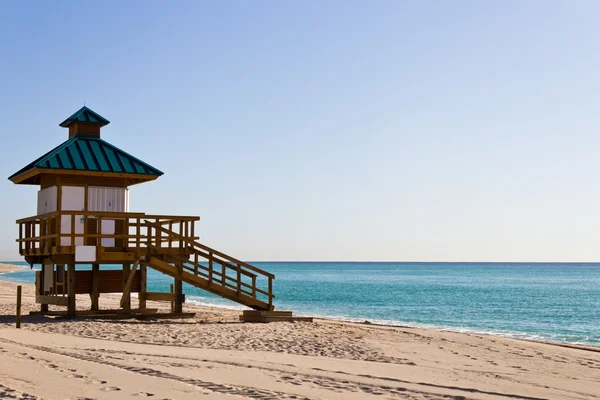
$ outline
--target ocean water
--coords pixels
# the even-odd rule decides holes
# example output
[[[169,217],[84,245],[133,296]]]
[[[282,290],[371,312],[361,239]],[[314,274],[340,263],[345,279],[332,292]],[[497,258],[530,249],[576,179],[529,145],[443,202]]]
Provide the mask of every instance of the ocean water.
[[[278,310],[293,310],[296,314],[334,318],[338,319],[420,327],[584,344],[600,345],[600,264],[590,263],[392,263],[266,262],[255,262],[256,267],[275,273],[274,289],[276,296],[275,305]],[[183,285],[188,302],[241,309],[237,304],[188,285]],[[173,279],[149,269],[148,291],[167,291]],[[33,271],[27,270],[3,274],[0,279],[32,283],[34,279]]]

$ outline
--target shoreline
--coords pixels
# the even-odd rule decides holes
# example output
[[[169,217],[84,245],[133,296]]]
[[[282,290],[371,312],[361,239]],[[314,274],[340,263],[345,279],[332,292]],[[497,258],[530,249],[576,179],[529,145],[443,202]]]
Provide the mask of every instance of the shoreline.
[[[553,340],[535,339],[524,337],[517,337],[501,333],[492,333],[469,328],[441,327],[424,324],[417,324],[413,325],[398,323],[385,323],[370,319],[337,317],[333,316],[315,316],[306,314],[296,314],[299,316],[308,316],[312,317],[316,320],[329,322],[362,325],[376,327],[384,327],[406,329],[416,329],[428,331],[447,332],[469,335],[482,335],[493,338],[497,337],[528,342],[541,343],[589,351],[595,351],[600,352],[600,345]],[[239,313],[245,308],[236,306],[225,306],[200,302],[192,299],[184,304],[184,307],[192,310],[197,309],[200,311],[207,309],[215,311],[223,311]],[[17,285],[28,285],[33,288],[35,284],[24,282],[20,282],[4,279],[2,273],[20,271],[29,267],[10,264],[4,264],[0,263],[0,283],[7,283]],[[103,298],[112,298],[117,299],[117,295],[105,294]],[[132,294],[132,301],[135,301],[137,294]]]

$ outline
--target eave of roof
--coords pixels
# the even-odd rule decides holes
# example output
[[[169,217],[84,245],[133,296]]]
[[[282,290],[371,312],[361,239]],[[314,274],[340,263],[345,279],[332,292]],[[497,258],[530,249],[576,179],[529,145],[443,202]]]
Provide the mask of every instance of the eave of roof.
[[[44,170],[84,172],[121,175],[134,175],[146,180],[155,179],[164,173],[98,137],[82,136],[75,136],[34,161],[12,175],[8,179],[16,183],[19,181],[18,177],[35,169]]]

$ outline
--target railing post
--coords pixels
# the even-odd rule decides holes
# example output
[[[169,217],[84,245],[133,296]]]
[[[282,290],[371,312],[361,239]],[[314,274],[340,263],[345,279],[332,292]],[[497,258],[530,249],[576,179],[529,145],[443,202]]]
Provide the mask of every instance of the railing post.
[[[138,250],[140,249],[141,245],[141,231],[140,218],[138,217],[136,217],[136,246]]]
[[[29,227],[28,229],[29,224],[30,223],[26,222],[24,224],[24,228],[25,236],[24,234],[25,239],[29,239]],[[29,241],[25,241],[24,243],[24,247],[27,255],[28,253],[29,255]]]
[[[23,225],[21,222],[19,225],[19,240],[20,238],[19,245],[19,254],[22,255],[23,255],[23,251],[22,253],[23,247],[23,242],[21,241],[23,238]]]
[[[225,263],[220,264],[222,265],[222,286],[226,286],[226,268]]]
[[[130,225],[129,218],[126,217],[124,220],[124,226],[125,224],[124,231],[125,237],[121,239],[124,247],[128,250],[130,246],[129,240],[130,236]]]
[[[163,239],[162,241],[163,236],[163,232],[157,227],[155,227],[156,235],[156,244],[158,247],[162,247],[162,245]],[[159,222],[157,219],[157,224],[159,224],[158,226],[162,228],[162,224],[161,226]],[[168,246],[171,247],[173,246]]]
[[[32,226],[33,222],[28,222],[26,226],[27,237],[31,239],[33,239],[34,238]],[[27,243],[28,245],[27,249],[29,254],[35,247],[35,244],[33,240],[29,240]]]
[[[76,215],[72,214],[74,215],[71,215],[71,251],[73,255],[75,252],[75,223]]]
[[[56,239],[56,245],[60,253],[60,248],[62,244],[61,241],[61,233],[62,216],[60,212],[59,212],[56,217],[57,221],[56,225],[57,225],[56,233],[58,235]]]
[[[209,255],[208,265],[209,271],[209,286],[212,285],[213,277],[213,266],[212,255],[210,252]],[[197,258],[197,254],[196,252],[196,256]]]
[[[180,255],[184,254],[183,253],[184,246],[184,242],[180,237],[179,243]],[[184,222],[182,219],[180,222],[180,235],[185,237],[185,236],[182,231],[183,231],[183,228]]]
[[[152,227],[151,226],[147,224],[146,226],[147,230],[146,235],[147,233],[147,242],[146,247],[147,245],[147,251],[148,255],[151,254],[151,240],[152,236],[151,235],[151,231]]]
[[[88,245],[88,215],[87,211],[84,211],[83,216],[83,245],[86,246]],[[87,195],[85,198],[87,199]]]
[[[50,234],[50,218],[48,218],[46,219],[45,228],[45,252],[46,254],[50,254],[50,240],[49,236]]]
[[[269,310],[270,312],[273,308],[272,287],[272,278],[273,277],[269,276],[268,281],[268,294]]]
[[[97,228],[98,236],[96,239],[96,244],[98,250],[102,245],[102,216],[99,216],[97,219]]]
[[[241,286],[241,268],[239,263],[237,263],[237,294],[238,298],[240,296]]]
[[[252,278],[252,295],[256,300],[256,275],[253,275]]]

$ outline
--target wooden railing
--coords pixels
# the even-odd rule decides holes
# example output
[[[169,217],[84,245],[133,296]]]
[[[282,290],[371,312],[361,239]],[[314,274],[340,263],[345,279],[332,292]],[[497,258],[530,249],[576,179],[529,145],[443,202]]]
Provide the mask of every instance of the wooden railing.
[[[18,220],[19,230],[19,251],[21,255],[75,254],[75,247],[80,245],[129,249],[137,249],[145,247],[148,227],[142,221],[149,220],[162,226],[167,226],[170,230],[193,240],[199,239],[195,236],[195,223],[200,217],[185,216],[148,215],[144,213],[92,212],[84,211],[58,211],[50,213]],[[175,247],[179,241],[164,237],[160,243],[160,247]],[[114,231],[110,233],[102,232],[105,221],[110,221]]]
[[[147,245],[153,252],[158,252],[161,245],[166,239],[170,247],[179,246],[179,254],[186,254],[185,258],[177,259],[171,257],[175,263],[181,262],[183,270],[208,281],[208,286],[217,285],[236,292],[237,297],[244,295],[256,299],[258,295],[266,296],[269,309],[272,309],[274,296],[273,291],[273,283],[274,275],[202,244],[193,239],[167,229],[164,224],[145,220],[144,225],[148,228]],[[200,263],[200,259],[206,260],[206,264]],[[264,291],[260,286],[266,287]],[[249,282],[244,282],[245,277]]]

